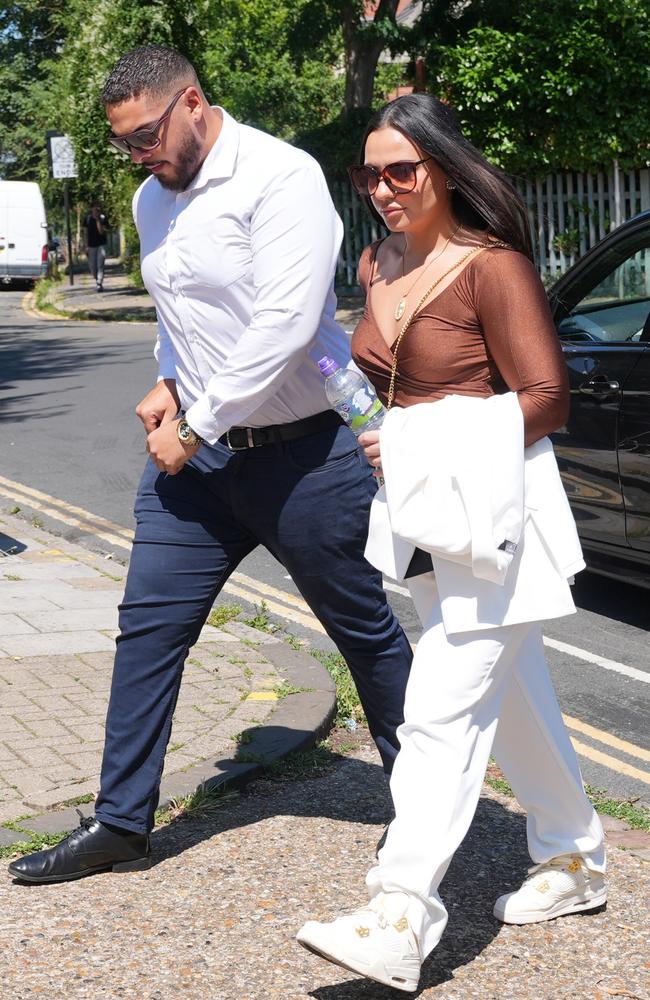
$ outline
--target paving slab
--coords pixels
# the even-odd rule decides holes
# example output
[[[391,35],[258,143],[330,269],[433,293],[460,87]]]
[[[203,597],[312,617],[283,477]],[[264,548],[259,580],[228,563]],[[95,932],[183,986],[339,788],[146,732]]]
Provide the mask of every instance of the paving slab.
[[[2,515],[2,550],[12,552],[0,562],[0,678],[0,824],[31,812],[34,832],[58,832],[76,824],[78,816],[66,806],[97,794],[105,723],[122,585],[109,577],[103,558],[61,538],[55,539],[14,515]],[[243,782],[261,771],[259,762],[237,762],[242,731],[257,726],[254,748],[247,748],[258,760],[271,761],[308,744],[329,726],[336,696],[329,675],[315,659],[242,622],[231,621],[219,629],[206,625],[189,656],[174,719],[160,802],[193,792],[200,783]],[[287,682],[302,690],[281,700],[274,692]]]

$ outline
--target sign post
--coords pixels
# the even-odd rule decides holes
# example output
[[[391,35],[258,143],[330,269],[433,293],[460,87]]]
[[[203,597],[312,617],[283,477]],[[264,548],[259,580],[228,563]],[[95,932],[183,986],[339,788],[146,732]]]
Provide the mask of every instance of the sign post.
[[[66,221],[66,227],[68,254],[68,262],[69,282],[71,286],[74,284],[73,267],[68,180],[77,176],[77,171],[74,150],[70,137],[55,131],[50,131],[46,133],[48,148],[48,157],[53,179],[64,179],[64,206]]]

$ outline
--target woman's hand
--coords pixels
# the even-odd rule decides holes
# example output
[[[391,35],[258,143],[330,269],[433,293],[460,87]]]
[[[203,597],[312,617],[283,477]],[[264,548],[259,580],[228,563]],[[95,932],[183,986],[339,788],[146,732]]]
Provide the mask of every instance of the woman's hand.
[[[363,447],[366,458],[368,462],[375,470],[375,476],[381,479],[381,460],[379,438],[379,431],[368,431],[361,434],[358,439],[359,443]]]

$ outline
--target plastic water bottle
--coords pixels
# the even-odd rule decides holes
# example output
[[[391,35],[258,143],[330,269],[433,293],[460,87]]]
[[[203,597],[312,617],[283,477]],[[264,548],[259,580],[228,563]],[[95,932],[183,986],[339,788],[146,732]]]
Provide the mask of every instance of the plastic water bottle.
[[[330,404],[357,436],[367,431],[380,429],[386,412],[372,387],[358,372],[342,367],[334,360],[326,356],[318,362],[318,367],[325,379],[325,393]]]

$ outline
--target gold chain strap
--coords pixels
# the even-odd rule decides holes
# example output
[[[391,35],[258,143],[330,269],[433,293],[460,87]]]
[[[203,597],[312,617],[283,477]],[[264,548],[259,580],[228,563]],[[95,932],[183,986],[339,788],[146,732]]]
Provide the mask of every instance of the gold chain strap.
[[[509,245],[501,242],[494,242],[479,244],[473,247],[433,282],[407,317],[399,333],[394,345],[390,380],[387,398],[386,410],[390,409],[394,401],[397,370],[398,349],[415,315],[438,285],[451,273],[475,253],[480,250],[486,248],[498,247],[510,249]]]

